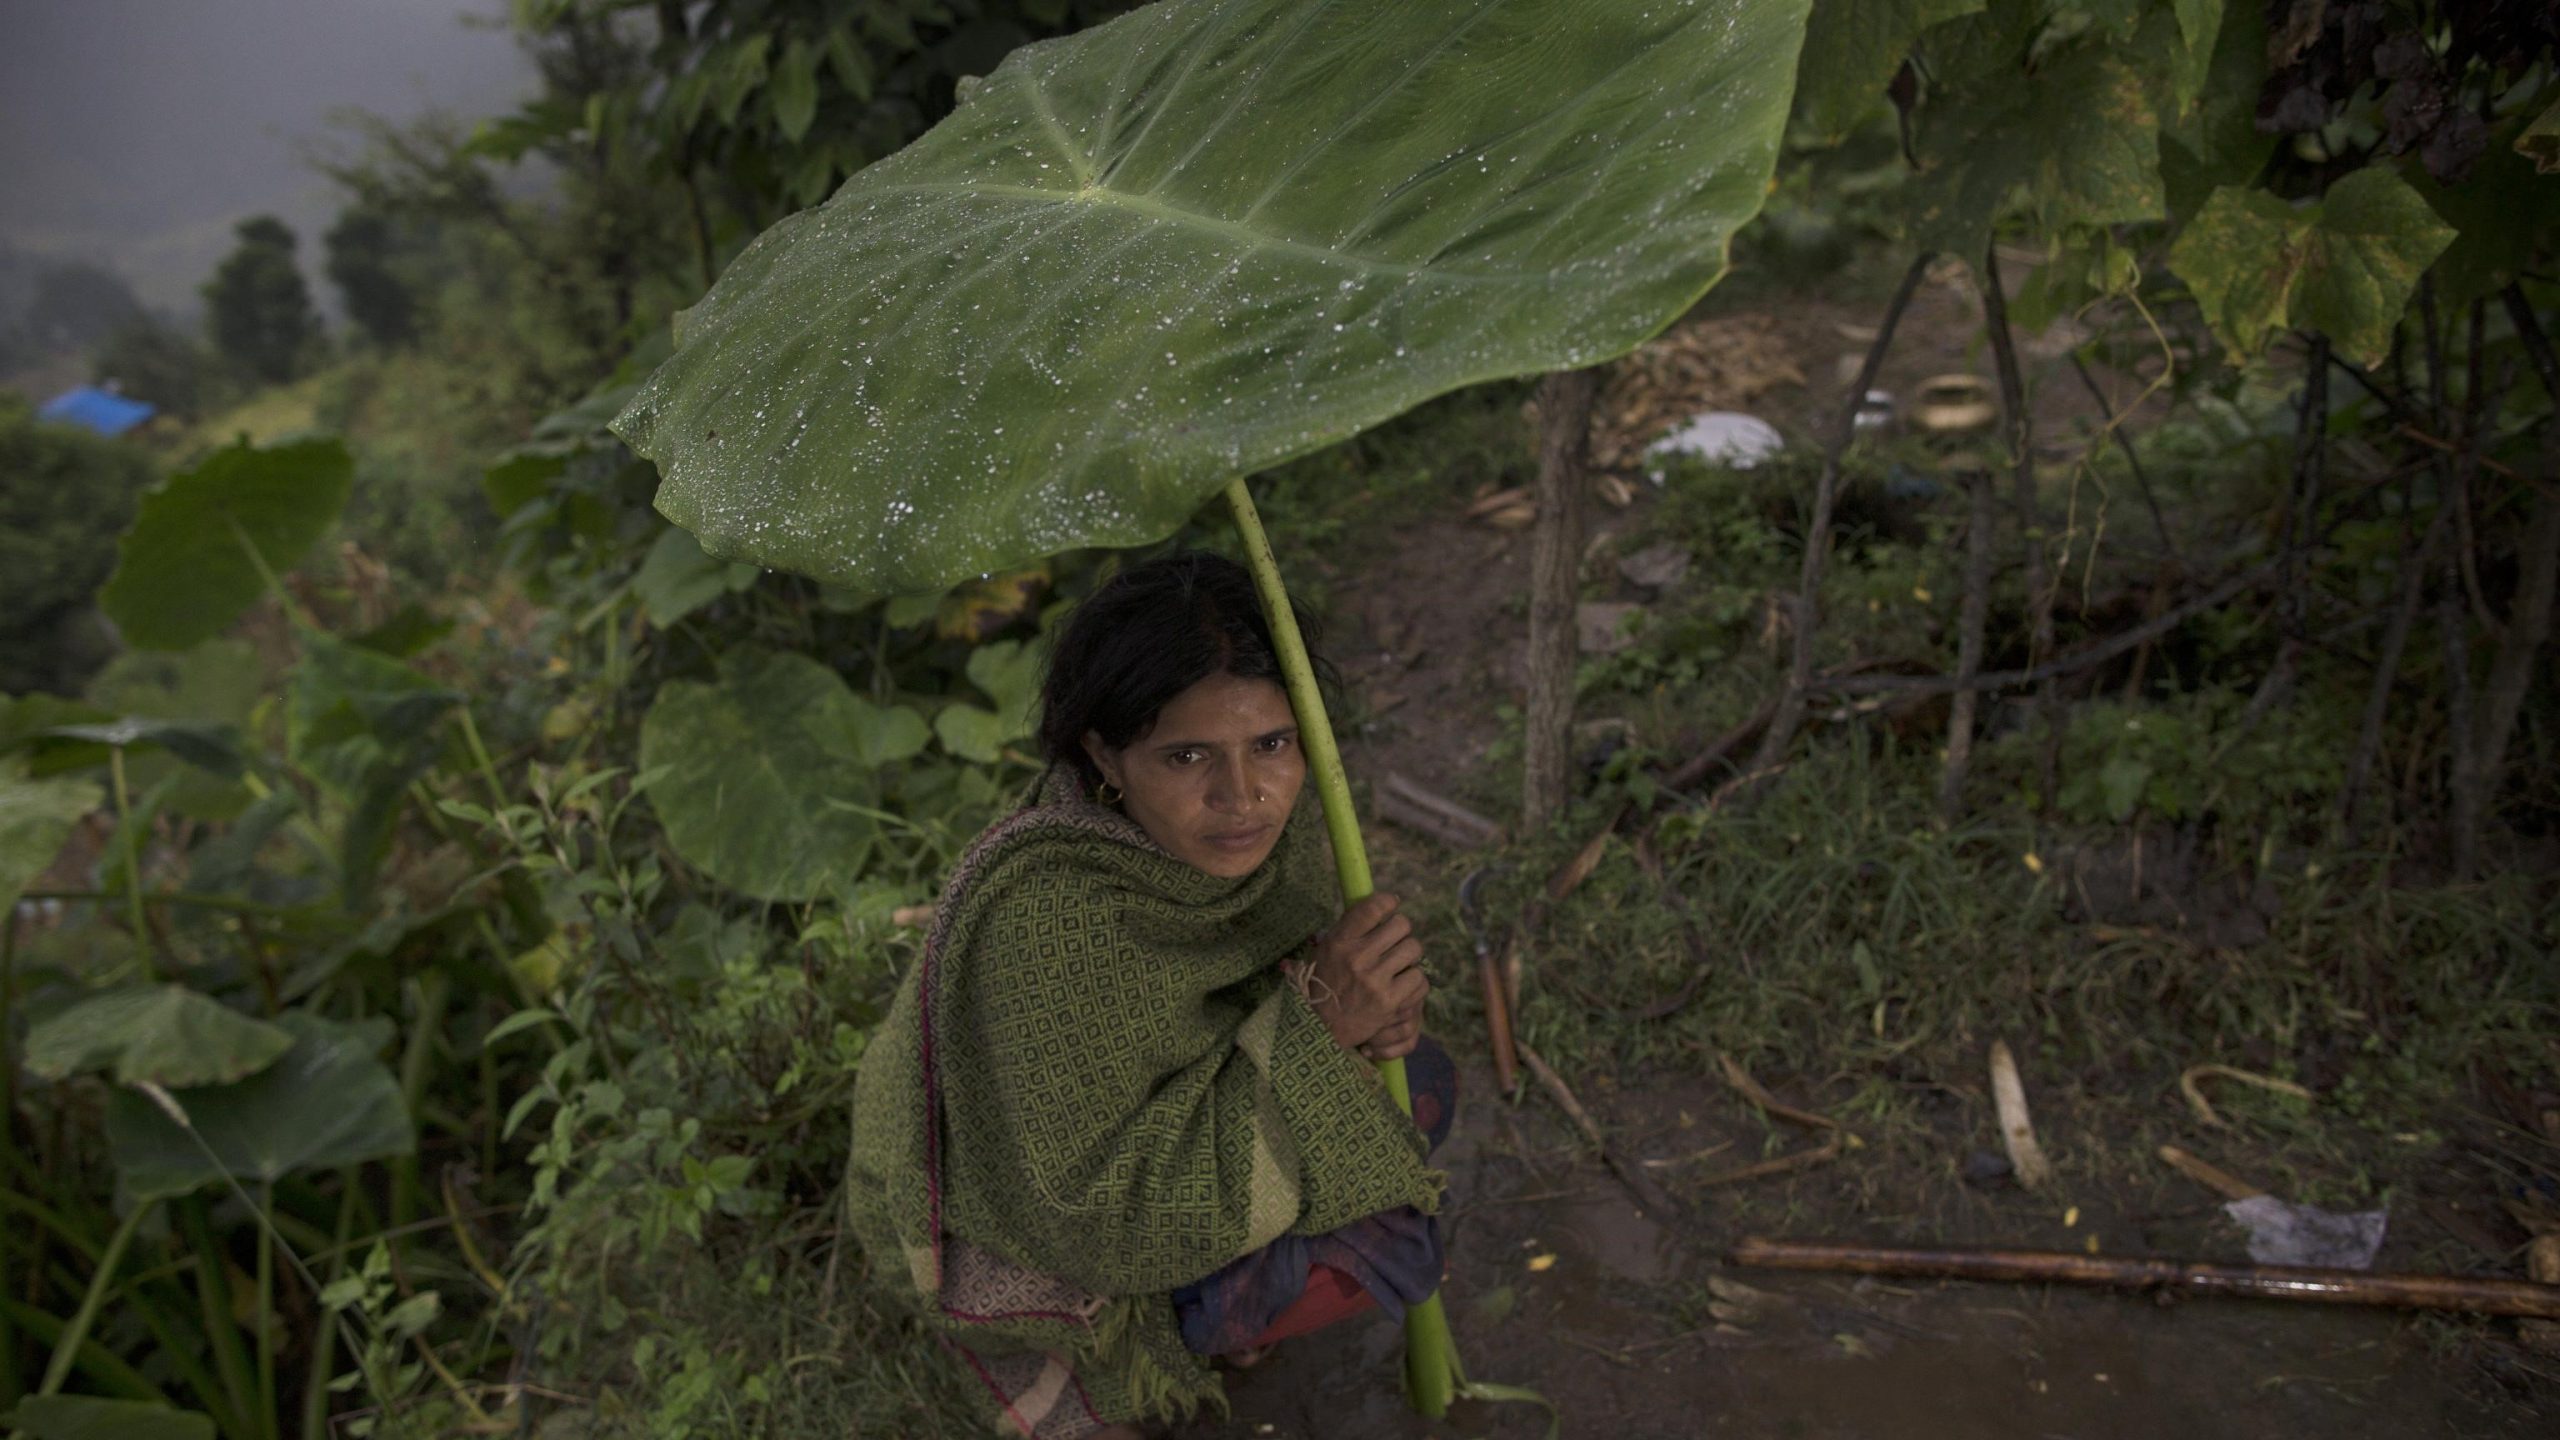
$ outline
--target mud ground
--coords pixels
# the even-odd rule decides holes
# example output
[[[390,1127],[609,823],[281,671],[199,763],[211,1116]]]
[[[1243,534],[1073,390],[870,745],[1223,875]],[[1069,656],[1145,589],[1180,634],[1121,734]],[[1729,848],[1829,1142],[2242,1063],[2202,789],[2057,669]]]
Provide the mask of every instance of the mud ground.
[[[1850,1165],[1778,1180],[1682,1192],[1702,1153],[1751,1160],[1770,1143],[1766,1121],[1698,1074],[1572,1077],[1612,1138],[1656,1167],[1686,1207],[1680,1216],[1647,1215],[1540,1095],[1512,1105],[1494,1094],[1490,1070],[1462,1055],[1464,1089],[1456,1130],[1436,1160],[1448,1169],[1449,1313],[1470,1374],[1543,1392],[1570,1437],[1821,1437],[1934,1440],[1968,1437],[2503,1437],[2560,1433],[2560,1385],[2505,1341],[2507,1322],[2427,1319],[2373,1310],[2217,1299],[2174,1301],[2061,1287],[1894,1282],[1733,1270],[1720,1257],[1732,1240],[1751,1232],[1906,1243],[1953,1242],[2239,1260],[2243,1240],[2204,1195],[2172,1179],[2076,1205],[1942,1174],[1857,1175]],[[1332,645],[1369,723],[1345,745],[1353,775],[1375,783],[1391,770],[1504,815],[1508,798],[1484,792],[1485,751],[1500,730],[1495,704],[1520,698],[1528,540],[1464,522],[1455,508],[1399,532],[1391,552],[1340,560],[1335,593],[1361,597]],[[1401,1327],[1372,1316],[1288,1344],[1230,1382],[1233,1416],[1183,1428],[1182,1440],[1408,1440],[1539,1436],[1547,1417],[1529,1407],[1464,1405],[1436,1424],[1410,1415],[1401,1397]],[[1871,313],[1799,299],[1776,308],[1808,383],[1768,395],[1755,408],[1798,437],[1839,401]],[[1922,377],[1959,369],[1988,374],[1975,299],[1959,279],[1923,285],[1882,383],[1907,395]],[[1381,885],[1436,883],[1446,862],[1409,834],[1371,827]],[[2048,374],[2039,391],[2039,427],[2059,439],[2096,414],[2077,382]],[[2382,1268],[2419,1268],[2413,1224],[2398,1214]],[[1619,529],[1643,513],[1593,505],[1594,530]],[[1979,1126],[1949,1116],[1951,1157]]]
[[[1564,1437],[1894,1440],[2136,1440],[2235,1437],[2525,1437],[2552,1433],[2532,1376],[2500,1374],[2490,1352],[2444,1324],[2368,1310],[2221,1299],[2163,1300],[2061,1287],[1912,1283],[1738,1270],[1720,1260],[1733,1237],[1793,1221],[1800,1234],[1887,1237],[1952,1221],[1950,1238],[2075,1249],[2092,1236],[2110,1253],[2240,1254],[2240,1239],[2210,1207],[2175,1195],[2162,1211],[2088,1209],[2065,1227],[2054,1203],[2007,1188],[1963,1216],[1860,1215],[1820,1187],[1683,1195],[1683,1216],[1647,1216],[1540,1101],[1513,1108],[1491,1095],[1490,1071],[1467,1067],[1457,1127],[1438,1158],[1452,1177],[1446,1212],[1452,1271],[1443,1295],[1470,1375],[1539,1390],[1559,1407]],[[1401,1327],[1373,1315],[1285,1345],[1231,1381],[1232,1418],[1183,1430],[1183,1440],[1527,1440],[1545,1433],[1546,1416],[1527,1405],[1462,1405],[1437,1424],[1410,1415],[1400,1392]],[[1759,1127],[1694,1080],[1620,1089],[1592,1107],[1637,1155],[1679,1162],[1705,1148],[1757,1142]]]

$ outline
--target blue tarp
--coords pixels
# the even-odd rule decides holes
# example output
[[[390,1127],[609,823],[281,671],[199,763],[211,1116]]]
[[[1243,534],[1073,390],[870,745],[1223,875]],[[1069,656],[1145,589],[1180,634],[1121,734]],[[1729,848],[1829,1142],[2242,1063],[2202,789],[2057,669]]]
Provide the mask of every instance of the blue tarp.
[[[39,410],[39,417],[45,420],[81,425],[105,436],[120,435],[149,419],[157,410],[150,404],[94,387],[84,386],[66,392],[45,403]]]

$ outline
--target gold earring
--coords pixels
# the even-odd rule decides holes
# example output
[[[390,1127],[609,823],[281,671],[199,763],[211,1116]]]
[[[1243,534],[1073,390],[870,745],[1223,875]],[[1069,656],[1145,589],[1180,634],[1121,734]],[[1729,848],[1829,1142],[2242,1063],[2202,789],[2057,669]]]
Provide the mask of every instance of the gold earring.
[[[1098,782],[1095,791],[1096,803],[1107,806],[1117,804],[1123,793],[1119,787],[1106,780]]]

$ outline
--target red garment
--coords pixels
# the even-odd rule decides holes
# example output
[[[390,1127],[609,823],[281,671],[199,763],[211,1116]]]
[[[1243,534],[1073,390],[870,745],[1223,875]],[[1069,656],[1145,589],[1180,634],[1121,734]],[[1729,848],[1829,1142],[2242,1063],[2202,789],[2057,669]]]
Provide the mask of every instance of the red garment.
[[[1300,1297],[1280,1312],[1251,1344],[1257,1348],[1302,1335],[1376,1307],[1376,1301],[1352,1275],[1319,1262],[1310,1265],[1306,1286]]]

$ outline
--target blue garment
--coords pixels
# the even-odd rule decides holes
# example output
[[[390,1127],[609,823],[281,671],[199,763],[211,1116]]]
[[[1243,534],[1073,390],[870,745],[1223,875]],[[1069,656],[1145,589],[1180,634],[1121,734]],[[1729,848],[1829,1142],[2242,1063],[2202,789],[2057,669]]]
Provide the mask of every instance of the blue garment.
[[[1316,1236],[1289,1234],[1172,1293],[1185,1348],[1199,1354],[1225,1354],[1249,1348],[1304,1292],[1312,1266],[1321,1264],[1352,1277],[1389,1317],[1400,1320],[1407,1308],[1436,1292],[1443,1273],[1443,1252],[1436,1219],[1411,1207],[1397,1207]],[[1433,1151],[1445,1140],[1454,1120],[1457,1078],[1451,1057],[1427,1035],[1405,1061],[1415,1120]]]

